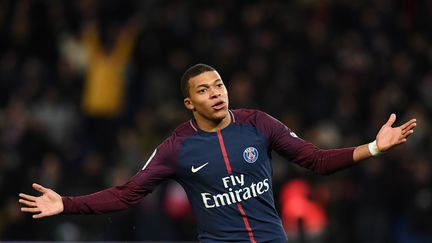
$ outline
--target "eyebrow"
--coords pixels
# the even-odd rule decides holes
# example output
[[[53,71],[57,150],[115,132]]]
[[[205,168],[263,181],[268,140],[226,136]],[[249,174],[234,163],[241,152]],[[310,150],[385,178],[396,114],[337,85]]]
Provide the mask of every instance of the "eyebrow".
[[[207,87],[210,85],[206,84],[201,84],[195,87],[198,88],[203,87]],[[219,78],[217,78],[217,79],[213,81],[213,84],[218,82],[222,82],[223,81]]]

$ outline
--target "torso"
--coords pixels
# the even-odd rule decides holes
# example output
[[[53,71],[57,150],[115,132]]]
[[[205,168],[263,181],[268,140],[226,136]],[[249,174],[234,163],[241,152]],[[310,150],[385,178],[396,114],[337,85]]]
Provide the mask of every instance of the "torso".
[[[209,133],[198,130],[192,135],[181,140],[178,150],[178,162],[176,168],[175,178],[185,189],[198,222],[200,238],[203,242],[221,241],[245,242],[262,241],[283,242],[287,240],[281,224],[280,219],[275,208],[272,189],[272,168],[267,140],[257,128],[250,124],[241,122],[241,111],[233,111],[234,121],[220,132]],[[191,123],[192,129],[197,128]]]

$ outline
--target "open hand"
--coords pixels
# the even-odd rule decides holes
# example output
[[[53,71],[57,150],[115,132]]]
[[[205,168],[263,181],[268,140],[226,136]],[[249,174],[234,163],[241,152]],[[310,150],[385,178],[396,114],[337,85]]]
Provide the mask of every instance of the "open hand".
[[[20,192],[19,197],[20,197],[19,202],[24,206],[20,208],[22,212],[27,212],[33,214],[32,218],[41,218],[58,214],[63,212],[64,208],[61,196],[54,191],[48,188],[46,188],[38,184],[34,183],[31,185],[34,189],[42,193],[42,195],[37,197],[21,193]]]
[[[392,126],[396,119],[396,114],[391,114],[388,120],[381,128],[378,133],[376,138],[378,149],[382,152],[386,151],[395,146],[406,142],[408,137],[413,133],[416,125],[416,119],[412,119],[402,125],[398,127],[392,127]]]

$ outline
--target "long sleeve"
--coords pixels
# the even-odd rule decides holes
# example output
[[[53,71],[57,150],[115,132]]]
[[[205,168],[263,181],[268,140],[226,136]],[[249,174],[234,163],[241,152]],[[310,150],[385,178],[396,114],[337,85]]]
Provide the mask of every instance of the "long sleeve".
[[[62,197],[64,208],[64,214],[99,214],[117,211],[124,210],[137,203],[145,196],[148,192],[141,188],[133,181],[130,181],[125,184],[121,186],[112,187],[95,193],[83,196],[73,197]]]
[[[269,142],[270,149],[277,152],[288,160],[319,174],[329,174],[337,171],[341,169],[349,167],[355,164],[353,156],[354,147],[335,149],[323,150],[308,142],[300,138],[286,126],[279,121],[265,113],[261,112],[257,112],[256,118],[256,125],[262,132]]]
[[[354,147],[335,149],[330,149],[326,150],[320,149],[308,142],[304,142],[304,144],[298,147],[296,153],[292,156],[291,161],[318,174],[329,174],[351,166],[355,164],[353,159],[353,155]]]
[[[174,148],[173,135],[171,137],[165,140],[154,152],[147,161],[141,170],[123,185],[113,187],[88,195],[72,197],[62,197],[64,208],[63,214],[98,214],[124,210],[137,203],[146,195],[152,192],[154,188],[162,182],[173,177],[175,173],[176,159],[176,153]]]

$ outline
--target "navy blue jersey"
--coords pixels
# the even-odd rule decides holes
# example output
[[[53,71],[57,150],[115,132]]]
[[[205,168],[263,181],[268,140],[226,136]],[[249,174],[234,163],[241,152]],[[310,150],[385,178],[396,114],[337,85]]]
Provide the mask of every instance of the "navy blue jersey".
[[[63,197],[65,213],[103,213],[125,209],[137,202],[164,180],[173,179],[179,182],[185,190],[198,223],[199,241],[204,242],[286,242],[287,239],[279,216],[275,208],[272,186],[272,173],[271,152],[276,151],[286,159],[318,173],[329,173],[353,164],[353,148],[322,150],[298,137],[282,123],[265,113],[255,110],[240,109],[229,111],[232,121],[229,126],[217,132],[206,132],[199,129],[193,119],[179,126],[155,151],[138,173],[122,186],[114,187],[94,194],[78,197]]]

